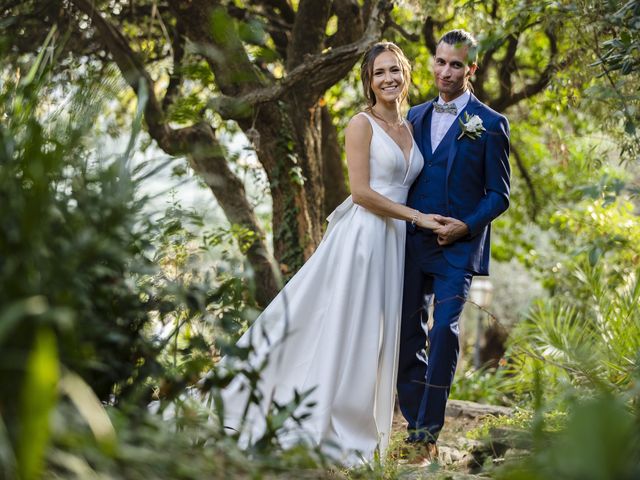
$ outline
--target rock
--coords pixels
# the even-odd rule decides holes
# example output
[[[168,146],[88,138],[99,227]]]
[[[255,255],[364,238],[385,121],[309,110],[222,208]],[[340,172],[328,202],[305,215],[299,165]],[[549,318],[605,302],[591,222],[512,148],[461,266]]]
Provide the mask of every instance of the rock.
[[[454,447],[442,445],[439,449],[439,459],[441,464],[445,465],[460,464],[464,459],[467,454],[467,452]]]
[[[530,432],[519,428],[509,427],[495,427],[490,429],[489,434],[489,440],[493,448],[499,455],[503,455],[504,452],[509,449],[530,450],[532,446],[532,441]]]
[[[446,415],[454,418],[461,417],[465,417],[473,419],[490,415],[493,416],[511,416],[514,411],[512,408],[501,406],[480,404],[475,402],[460,400],[448,400],[446,410]]]
[[[499,464],[506,457],[525,454],[526,442],[519,433],[507,428],[495,428],[490,432],[496,434],[483,441],[467,438],[468,432],[482,425],[483,419],[489,416],[513,416],[514,409],[502,406],[488,405],[459,400],[449,400],[446,411],[447,419],[442,433],[438,441],[439,451],[439,464],[423,467],[405,465],[399,468],[398,480],[412,480],[433,478],[440,480],[446,479],[457,480],[488,478],[482,473],[486,466]],[[394,423],[396,432],[402,437],[406,424],[398,411]]]

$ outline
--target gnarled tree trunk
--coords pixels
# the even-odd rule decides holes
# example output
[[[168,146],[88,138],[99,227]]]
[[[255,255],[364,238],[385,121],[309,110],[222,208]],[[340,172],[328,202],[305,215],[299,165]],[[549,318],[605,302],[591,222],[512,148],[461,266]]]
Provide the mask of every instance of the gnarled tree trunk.
[[[287,274],[296,271],[312,253],[322,237],[325,217],[347,194],[336,133],[328,113],[321,103],[323,93],[346,75],[368,47],[380,38],[392,1],[365,1],[362,6],[355,0],[300,0],[295,10],[288,1],[260,0],[246,2],[246,8],[214,0],[182,0],[136,7],[153,20],[157,11],[165,26],[159,39],[170,33],[173,69],[163,100],[156,98],[156,87],[139,53],[134,50],[135,39],[127,38],[108,5],[90,0],[71,0],[70,4],[90,18],[96,37],[90,39],[108,52],[130,86],[139,94],[144,91],[149,94],[145,117],[150,134],[166,153],[188,157],[193,168],[207,183],[230,221],[256,233],[254,241],[246,253],[256,275],[256,298],[263,307],[278,291],[276,264]],[[260,138],[255,142],[256,154],[268,177],[273,206],[273,257],[269,252],[264,235],[248,202],[241,182],[230,169],[213,127],[202,121],[180,129],[174,129],[167,119],[167,112],[173,103],[183,81],[181,69],[186,50],[185,45],[202,58],[211,70],[220,95],[209,102],[207,108],[227,120],[234,120],[249,138]],[[247,54],[247,39],[242,37],[237,24],[254,15],[262,16],[286,74],[277,80],[267,65]],[[338,31],[327,36],[327,22],[332,15],[338,20]],[[327,184],[334,186],[327,196]],[[136,18],[132,8],[128,16]]]

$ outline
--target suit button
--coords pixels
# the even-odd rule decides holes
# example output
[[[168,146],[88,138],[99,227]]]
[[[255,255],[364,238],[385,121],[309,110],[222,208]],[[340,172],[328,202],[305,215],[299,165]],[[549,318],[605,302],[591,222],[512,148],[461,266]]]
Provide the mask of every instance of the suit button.
[[[429,162],[428,165],[430,167],[434,164],[431,162]]]

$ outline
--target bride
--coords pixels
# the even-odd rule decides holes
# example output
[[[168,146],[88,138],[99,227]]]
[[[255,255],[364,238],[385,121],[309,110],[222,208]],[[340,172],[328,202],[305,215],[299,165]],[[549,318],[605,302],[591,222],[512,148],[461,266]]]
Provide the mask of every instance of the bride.
[[[301,442],[320,447],[344,463],[352,465],[372,460],[377,451],[381,456],[389,442],[394,405],[403,280],[406,221],[425,229],[438,227],[433,217],[404,206],[410,186],[422,168],[423,159],[413,139],[410,124],[403,120],[401,105],[406,98],[410,81],[410,65],[403,52],[394,43],[377,43],[365,54],[361,68],[361,78],[368,107],[351,119],[346,130],[346,153],[351,194],[328,218],[329,223],[324,237],[316,251],[240,339],[237,346],[253,348],[246,364],[259,370],[259,400],[250,400],[250,380],[239,374],[221,393],[224,426],[238,432],[241,445],[248,446],[258,441],[266,429],[265,418],[273,404],[286,405],[303,392],[309,393],[305,400],[315,405],[311,408],[300,405],[295,413],[299,420],[288,419],[278,439],[285,448]],[[220,362],[223,368],[238,367],[228,356]]]

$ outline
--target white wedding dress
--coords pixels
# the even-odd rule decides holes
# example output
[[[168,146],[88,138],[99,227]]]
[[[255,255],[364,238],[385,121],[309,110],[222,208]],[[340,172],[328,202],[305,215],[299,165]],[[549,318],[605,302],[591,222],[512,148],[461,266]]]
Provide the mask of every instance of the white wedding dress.
[[[272,400],[284,405],[294,398],[294,390],[302,392],[315,388],[307,399],[316,403],[301,426],[289,422],[279,438],[285,447],[301,441],[320,446],[343,463],[352,465],[372,460],[376,451],[383,453],[389,441],[394,405],[402,295],[406,225],[404,221],[377,215],[353,203],[350,196],[330,214],[326,233],[316,251],[240,339],[238,344],[244,346],[252,344],[255,350],[249,361],[255,367],[268,356],[267,367],[261,372],[259,387],[264,398],[261,405],[252,405],[243,424],[241,420],[248,399],[247,380],[239,374],[221,393],[224,407],[224,425],[241,431],[240,442],[246,446],[258,440],[265,429],[264,416]],[[422,169],[423,159],[414,140],[408,160],[387,133],[367,113],[362,113],[371,122],[373,133],[370,146],[370,187],[397,203],[405,203],[410,185]],[[221,363],[230,367],[233,360],[225,358]]]

